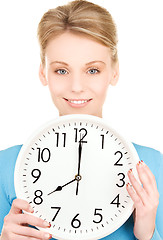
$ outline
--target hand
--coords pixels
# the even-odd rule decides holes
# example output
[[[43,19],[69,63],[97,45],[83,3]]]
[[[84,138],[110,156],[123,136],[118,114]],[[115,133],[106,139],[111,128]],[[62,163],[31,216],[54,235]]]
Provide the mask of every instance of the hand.
[[[12,204],[12,205],[11,209],[9,213],[4,219],[4,223],[1,235],[1,240],[10,240],[14,239],[19,240],[31,240],[46,239],[50,239],[52,238],[51,234],[43,232],[44,231],[39,231],[30,227],[28,227],[28,224],[44,228],[50,227],[50,224],[41,219],[34,216],[28,214],[22,213],[22,209],[23,210],[32,214],[33,210],[27,201],[19,199],[15,199]]]
[[[78,155],[78,175],[77,175],[79,178],[79,180],[77,180],[76,194],[77,195],[78,195],[79,181],[81,180],[80,171],[81,156],[82,152],[82,144],[80,140],[79,142]]]
[[[147,165],[142,161],[140,161],[136,166],[138,174],[140,181],[143,185],[143,186],[138,182],[131,171],[130,170],[128,174],[132,187],[128,183],[127,186],[127,190],[129,194],[134,202],[135,209],[134,216],[134,234],[137,239],[142,240],[149,240],[152,238],[155,228],[155,222],[157,209],[159,202],[159,194],[157,188],[156,181],[154,176]]]

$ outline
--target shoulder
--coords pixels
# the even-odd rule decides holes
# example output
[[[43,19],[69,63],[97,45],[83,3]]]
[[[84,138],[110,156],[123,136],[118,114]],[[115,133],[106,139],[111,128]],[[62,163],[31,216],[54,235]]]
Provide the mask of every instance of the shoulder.
[[[18,154],[22,146],[23,145],[15,145],[17,146],[13,146],[4,150],[1,150],[0,153],[0,160],[1,162],[2,158],[11,158],[12,156],[12,158],[16,156],[16,158]]]
[[[14,167],[17,157],[22,146],[23,145],[17,145],[12,147],[11,147],[4,150],[0,151],[0,171],[2,175],[5,170],[5,169],[9,171],[12,168],[10,167]]]
[[[22,146],[23,145],[17,145],[1,151],[0,152],[0,187],[1,191],[6,194],[8,199],[12,200],[12,196],[14,196],[14,174],[15,164],[20,150]]]
[[[163,165],[163,156],[160,151],[154,149],[149,147],[143,146],[133,143],[134,146],[139,156],[140,160],[143,160],[148,166],[156,177],[160,171],[159,171],[160,169]]]
[[[149,147],[143,146],[133,143],[134,146],[141,160],[146,161],[150,160],[148,159],[153,159],[152,163],[153,162],[160,164],[160,162],[162,159],[162,155],[160,151],[154,149]],[[141,159],[142,158],[144,159]]]
[[[11,147],[4,150],[1,150],[0,153],[0,175],[1,177],[7,173],[5,172],[9,172],[14,168],[16,160],[18,156],[20,150],[22,146],[23,145],[18,145]]]

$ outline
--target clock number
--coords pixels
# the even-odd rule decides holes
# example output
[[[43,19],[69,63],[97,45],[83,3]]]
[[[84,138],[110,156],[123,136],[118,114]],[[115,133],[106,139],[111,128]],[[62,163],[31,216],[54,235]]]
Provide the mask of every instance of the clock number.
[[[118,173],[118,177],[120,175],[122,175],[122,178],[120,180],[122,181],[122,185],[116,184],[118,187],[123,187],[125,184],[124,177],[125,179],[125,174],[123,173]]]
[[[113,200],[110,204],[114,204],[117,205],[117,209],[118,208],[120,204],[119,197],[119,193]]]
[[[122,166],[124,165],[119,163],[119,162],[122,158],[123,156],[122,152],[118,151],[117,152],[116,151],[114,155],[120,154],[120,156],[118,160],[114,165],[117,166]]]
[[[102,209],[95,209],[94,215],[99,217],[99,221],[97,221],[93,220],[94,223],[99,223],[103,220],[103,216],[98,212],[96,211],[102,211]]]
[[[35,204],[40,205],[43,201],[43,199],[41,198],[43,194],[44,193],[40,190],[36,190],[34,193],[35,197],[36,196],[33,201],[34,201]]]
[[[79,142],[86,143],[88,142],[85,140],[86,141],[82,140],[86,137],[87,133],[87,129],[83,128],[82,127],[79,131],[78,128],[74,128],[75,132],[75,142],[78,142],[78,130],[80,133],[80,137],[82,134],[82,138],[80,138]]]
[[[56,146],[57,148],[59,144],[59,133],[58,132],[54,133],[57,135]],[[63,143],[63,147],[65,147],[66,139],[66,133],[62,133],[62,135],[64,135]]]
[[[50,160],[51,154],[49,149],[48,148],[44,148],[41,152],[41,149],[40,148],[36,148],[38,149],[38,162],[40,162],[40,158],[43,162],[48,162]]]
[[[32,177],[36,178],[33,183],[34,183],[39,179],[41,175],[41,171],[38,169],[33,169],[31,173]]]
[[[61,208],[62,207],[51,207],[51,209],[58,209],[55,215],[52,220],[53,221],[54,221],[59,212]]]
[[[102,149],[104,149],[104,135],[103,134],[99,135],[102,137]]]
[[[72,219],[71,224],[71,226],[74,228],[79,228],[81,225],[81,223],[79,219],[77,219],[77,218],[79,214],[78,214]]]

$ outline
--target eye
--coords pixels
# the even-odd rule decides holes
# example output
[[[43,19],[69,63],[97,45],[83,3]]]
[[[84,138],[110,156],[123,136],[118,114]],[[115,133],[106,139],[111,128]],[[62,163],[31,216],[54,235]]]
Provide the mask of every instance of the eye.
[[[56,70],[55,71],[55,72],[61,75],[64,75],[68,72],[64,69],[58,69]]]
[[[95,74],[101,71],[97,70],[99,69],[93,68],[91,69],[90,69],[87,71],[91,74]]]

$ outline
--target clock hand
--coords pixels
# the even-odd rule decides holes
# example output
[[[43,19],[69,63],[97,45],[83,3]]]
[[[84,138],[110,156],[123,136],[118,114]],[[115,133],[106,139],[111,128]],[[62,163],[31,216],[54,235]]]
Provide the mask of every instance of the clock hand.
[[[79,182],[80,181],[77,181],[76,194],[77,196],[78,194]]]
[[[80,140],[79,145],[78,151],[79,155],[78,168],[78,175],[80,175],[80,166],[81,160],[82,146],[81,142]]]
[[[81,141],[79,141],[78,156],[78,173],[77,177],[78,175],[77,184],[76,191],[76,195],[78,195],[79,183],[80,179],[81,181],[80,170],[81,159],[82,149],[82,145]]]
[[[63,188],[64,187],[75,181],[77,181],[76,195],[78,195],[78,193],[79,181],[81,180],[80,171],[81,156],[82,150],[82,145],[80,140],[79,145],[78,151],[79,155],[78,168],[78,174],[74,177],[76,178],[67,183],[62,186],[58,186],[55,190],[47,194],[48,195],[49,195],[57,191],[61,191]]]
[[[57,191],[61,191],[63,188],[64,187],[77,180],[76,178],[67,183],[62,186],[58,186],[55,190],[47,194],[48,195],[49,195]]]

